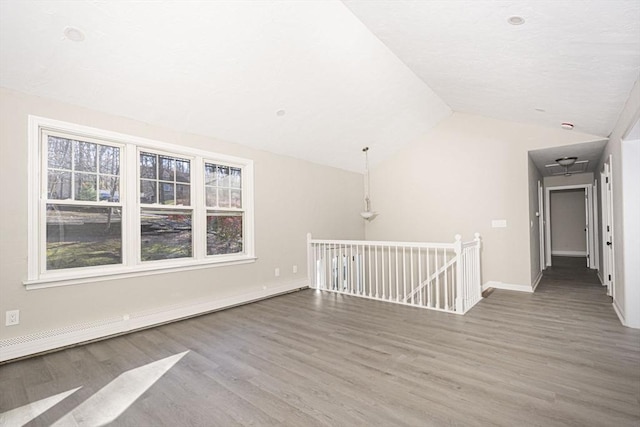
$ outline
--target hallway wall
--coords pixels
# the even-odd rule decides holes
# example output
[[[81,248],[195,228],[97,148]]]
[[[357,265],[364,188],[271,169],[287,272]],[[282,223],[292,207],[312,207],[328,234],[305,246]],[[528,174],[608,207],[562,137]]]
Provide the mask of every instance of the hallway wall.
[[[529,205],[529,249],[530,261],[531,283],[535,287],[542,276],[542,270],[540,264],[540,247],[541,243],[540,234],[540,219],[539,215],[542,215],[544,201],[540,206],[538,194],[538,181],[543,186],[543,178],[540,172],[537,168],[530,155],[528,155],[528,183]]]
[[[544,181],[543,183],[545,187],[567,186],[572,185],[593,184],[594,180],[594,173],[590,172],[585,173],[573,174],[569,176],[561,175],[544,177]]]
[[[623,180],[622,163],[622,141],[630,132],[632,128],[640,119],[640,77],[635,83],[629,98],[621,113],[617,123],[611,134],[597,169],[601,171],[605,162],[612,156],[613,213],[614,219],[614,237],[613,242],[615,254],[614,306],[624,324],[628,324],[626,320],[627,311],[640,313],[640,299],[627,299],[626,293],[625,262],[637,263],[637,260],[629,259],[625,253],[625,236],[623,215],[624,203],[624,192],[623,187],[626,185],[637,186],[637,182],[627,182]],[[629,287],[640,286],[638,283],[628,283]],[[640,328],[640,320],[634,327]],[[599,265],[602,265],[602,260]]]
[[[624,204],[623,209],[625,233],[624,238],[625,257],[627,261],[624,266],[625,271],[626,289],[625,313],[627,325],[633,327],[640,328],[640,285],[640,240],[640,187],[637,183],[640,183],[640,139],[624,140],[622,144],[623,166],[623,181],[630,184],[624,185]],[[636,125],[640,134],[640,121]]]

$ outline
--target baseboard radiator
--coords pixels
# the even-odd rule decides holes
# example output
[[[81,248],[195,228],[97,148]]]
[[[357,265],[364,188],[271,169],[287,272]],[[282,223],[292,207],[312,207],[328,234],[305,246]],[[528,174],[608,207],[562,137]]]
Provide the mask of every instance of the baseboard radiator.
[[[0,340],[0,363],[15,359],[79,344],[154,326],[252,302],[301,289],[307,287],[306,278],[276,285],[264,286],[258,289],[225,298],[206,298],[129,314],[107,318],[90,322],[79,323],[26,335]]]

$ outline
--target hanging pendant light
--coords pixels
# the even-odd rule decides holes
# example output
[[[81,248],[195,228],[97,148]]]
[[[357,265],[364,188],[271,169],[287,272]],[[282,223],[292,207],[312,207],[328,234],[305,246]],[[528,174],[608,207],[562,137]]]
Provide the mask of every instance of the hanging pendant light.
[[[364,187],[364,200],[365,210],[360,213],[361,217],[366,220],[369,221],[373,220],[379,213],[371,211],[370,190],[370,182],[369,169],[368,154],[369,146],[362,149],[365,155],[365,164]]]
[[[576,162],[578,158],[578,157],[573,156],[575,157],[564,157],[556,159],[556,163],[565,168],[565,176],[571,176],[571,174],[569,171],[569,167],[573,166]]]

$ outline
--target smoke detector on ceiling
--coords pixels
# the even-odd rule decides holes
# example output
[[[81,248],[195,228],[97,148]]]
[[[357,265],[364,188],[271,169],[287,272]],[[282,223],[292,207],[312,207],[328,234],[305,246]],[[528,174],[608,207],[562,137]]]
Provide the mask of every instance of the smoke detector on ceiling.
[[[71,40],[73,42],[80,42],[84,40],[84,33],[79,29],[75,27],[68,27],[64,29],[64,36],[67,40]]]
[[[66,39],[76,42],[80,42],[84,40],[85,36],[83,32],[79,29],[78,28],[69,26],[65,28],[63,32]]]
[[[510,17],[507,20],[508,23],[512,25],[523,25],[525,22],[524,18],[520,16],[515,15]]]

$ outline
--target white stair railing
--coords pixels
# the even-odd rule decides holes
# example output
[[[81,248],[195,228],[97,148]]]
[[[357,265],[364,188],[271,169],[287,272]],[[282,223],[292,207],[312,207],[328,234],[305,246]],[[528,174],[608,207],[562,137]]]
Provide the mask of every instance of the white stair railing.
[[[409,298],[413,298],[415,294],[427,287],[427,288],[433,285],[434,281],[439,278],[442,274],[447,272],[447,271],[452,265],[456,263],[457,258],[453,258],[449,261],[427,279],[421,283],[419,287],[411,292],[410,294],[405,297],[404,302],[408,302]]]
[[[480,236],[476,233],[474,241],[462,242],[460,235],[456,235],[454,243],[432,243],[332,240],[317,240],[308,235],[308,262],[309,286],[316,289],[461,314],[467,311],[481,299]]]

